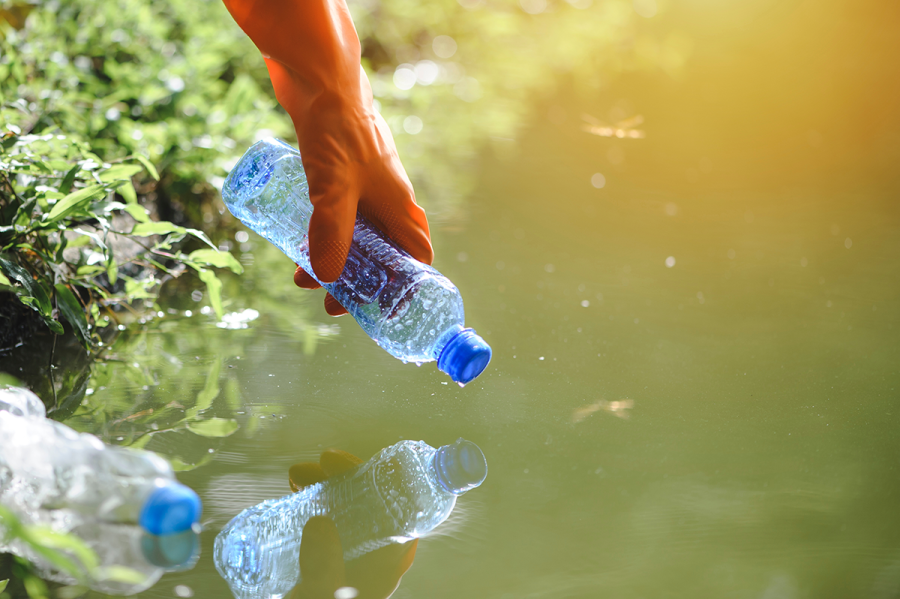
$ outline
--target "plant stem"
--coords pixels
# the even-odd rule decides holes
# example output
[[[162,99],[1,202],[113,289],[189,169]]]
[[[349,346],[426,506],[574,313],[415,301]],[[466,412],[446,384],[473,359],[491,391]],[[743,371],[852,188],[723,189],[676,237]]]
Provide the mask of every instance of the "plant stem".
[[[58,335],[54,332],[50,331],[53,337],[48,368],[49,378],[54,400],[54,410],[58,408],[58,401],[53,372],[53,361]],[[58,301],[56,293],[54,289],[54,304],[58,312]]]

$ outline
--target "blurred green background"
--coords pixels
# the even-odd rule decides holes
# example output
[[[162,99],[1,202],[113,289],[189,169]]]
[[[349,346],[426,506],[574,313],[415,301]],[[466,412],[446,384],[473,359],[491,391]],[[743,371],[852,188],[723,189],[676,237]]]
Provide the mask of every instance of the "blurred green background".
[[[579,597],[900,598],[898,386],[900,129],[900,4],[880,1],[669,0],[595,1],[388,0],[351,3],[374,90],[432,226],[437,268],[460,286],[468,320],[495,349],[491,367],[475,382],[460,390],[432,366],[403,365],[380,350],[349,320],[327,318],[319,295],[292,288],[292,262],[223,215],[215,191],[231,164],[264,128],[290,139],[290,122],[274,103],[259,55],[218,3],[54,2],[36,5],[21,30],[7,28],[0,77],[18,77],[17,94],[29,94],[28,64],[41,64],[62,92],[82,98],[51,106],[69,126],[109,144],[109,152],[145,150],[164,174],[155,194],[167,217],[205,222],[219,246],[239,252],[245,274],[224,276],[229,320],[215,319],[202,292],[181,279],[163,287],[159,318],[124,331],[103,362],[91,367],[67,423],[113,443],[140,443],[174,460],[206,503],[203,554],[194,570],[167,575],[143,596],[218,596],[229,593],[210,559],[214,535],[239,509],[287,492],[287,467],[334,446],[366,458],[400,439],[423,439],[436,446],[463,436],[482,446],[491,469],[484,485],[463,497],[451,521],[423,543],[394,597]],[[191,430],[192,419],[235,421],[240,428],[208,437]],[[24,59],[24,74],[14,75],[10,47]]]

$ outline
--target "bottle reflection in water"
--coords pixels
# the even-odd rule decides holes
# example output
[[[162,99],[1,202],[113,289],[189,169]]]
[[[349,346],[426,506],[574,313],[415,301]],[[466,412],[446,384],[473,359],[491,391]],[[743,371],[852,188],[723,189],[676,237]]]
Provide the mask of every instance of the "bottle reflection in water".
[[[352,242],[344,270],[338,280],[322,286],[345,307],[368,335],[393,356],[406,362],[422,363],[437,360],[439,368],[460,384],[469,383],[485,369],[491,357],[491,348],[471,329],[465,329],[463,302],[457,288],[437,270],[412,258],[363,217],[357,216]],[[222,195],[227,208],[247,226],[271,242],[310,274],[314,274],[310,264],[307,234],[313,210],[309,197],[308,185],[299,152],[280,140],[269,138],[258,142],[248,150],[231,172],[223,185]]]
[[[136,523],[152,534],[170,534],[189,530],[200,521],[201,503],[195,492],[178,482],[169,463],[151,452],[105,445],[93,435],[79,433],[61,423],[47,419],[42,401],[27,388],[0,389],[0,502],[25,523],[45,524],[59,531],[66,531],[79,524],[93,522]]]
[[[454,444],[435,449],[423,442],[404,441],[385,449],[368,461],[350,470],[284,498],[267,501],[246,510],[234,518],[215,539],[214,558],[216,569],[227,580],[237,598],[265,598],[287,595],[300,580],[298,560],[304,524],[313,516],[330,516],[335,523],[347,561],[394,542],[404,542],[424,536],[446,520],[455,505],[457,496],[481,484],[488,472],[483,452],[473,443],[460,439]]]
[[[90,568],[79,560],[76,554],[66,553],[81,569],[82,580],[78,580],[68,573],[59,570],[42,556],[20,541],[15,541],[7,545],[0,544],[0,552],[7,552],[27,558],[42,578],[69,585],[86,583],[92,590],[111,595],[132,595],[143,591],[154,585],[164,573],[189,569],[195,564],[199,553],[199,536],[192,530],[169,535],[159,536],[150,535],[137,526],[96,522],[77,526],[68,532],[85,543],[97,557],[97,567]]]

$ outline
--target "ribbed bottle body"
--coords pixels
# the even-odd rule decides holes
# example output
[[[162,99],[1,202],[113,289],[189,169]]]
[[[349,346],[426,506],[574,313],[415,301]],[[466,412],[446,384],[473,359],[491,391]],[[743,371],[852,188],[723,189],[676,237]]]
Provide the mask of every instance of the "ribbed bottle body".
[[[16,416],[6,411],[0,411],[0,503],[15,511],[19,517],[31,522],[41,522],[65,530],[84,520],[95,520],[125,523],[137,523],[140,511],[159,479],[174,480],[174,474],[168,462],[149,452],[106,446],[93,435],[77,433],[61,423],[41,418]]]
[[[422,442],[404,441],[383,450],[367,462],[345,473],[286,497],[267,501],[246,510],[233,519],[216,538],[214,556],[216,568],[228,582],[237,597],[269,597],[287,594],[300,580],[298,561],[303,527],[313,516],[328,516],[334,520],[343,547],[345,559],[350,560],[393,542],[404,542],[427,534],[447,518],[454,507],[456,498],[437,483],[432,465],[435,449]]]
[[[337,281],[323,285],[349,312],[369,336],[397,359],[419,363],[436,360],[443,346],[464,325],[464,311],[462,299],[456,287],[435,269],[412,258],[362,216],[357,217],[345,269]],[[308,184],[298,151],[278,140],[265,139],[251,147],[230,173],[223,186],[222,195],[229,210],[246,225],[275,245],[310,274],[314,275],[309,259],[308,230],[313,208],[309,198]]]

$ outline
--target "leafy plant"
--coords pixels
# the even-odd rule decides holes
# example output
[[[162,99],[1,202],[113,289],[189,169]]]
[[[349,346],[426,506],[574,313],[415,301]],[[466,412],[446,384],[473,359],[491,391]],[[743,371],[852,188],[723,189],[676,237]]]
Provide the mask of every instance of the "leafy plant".
[[[218,315],[222,313],[219,281],[209,267],[225,267],[239,273],[243,267],[229,254],[220,252],[202,231],[163,221],[152,221],[146,209],[138,201],[132,178],[144,171],[157,178],[155,167],[143,156],[126,156],[105,163],[80,136],[66,135],[52,124],[37,134],[23,133],[12,117],[27,127],[42,119],[20,101],[4,106],[8,130],[0,141],[0,288],[12,291],[22,303],[34,309],[53,333],[63,333],[62,318],[89,349],[95,340],[92,331],[118,320],[114,308],[128,306],[138,300],[152,299],[165,277],[177,277],[188,266],[207,284],[210,300]],[[210,247],[186,254],[178,248],[188,235]]]
[[[81,539],[74,534],[59,532],[45,526],[24,524],[7,508],[0,506],[0,539],[5,545],[18,544],[21,548],[39,558],[54,569],[72,578],[80,584],[86,584],[90,581],[114,581],[128,583],[140,583],[145,578],[141,574],[124,566],[102,567],[96,553]],[[31,597],[46,596],[46,588],[40,580],[31,581],[26,577],[26,587]],[[6,586],[8,580],[0,582],[0,593]]]

